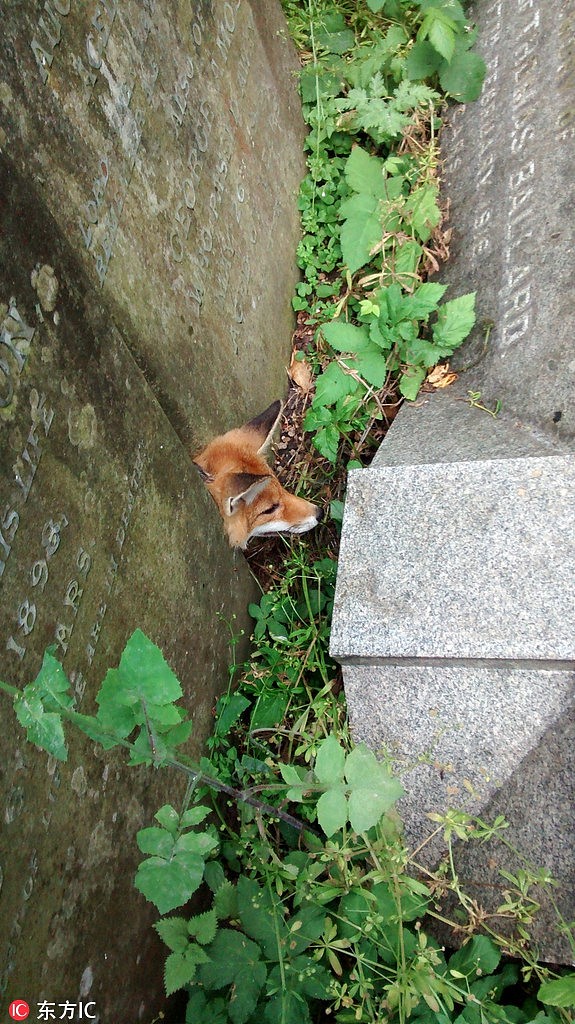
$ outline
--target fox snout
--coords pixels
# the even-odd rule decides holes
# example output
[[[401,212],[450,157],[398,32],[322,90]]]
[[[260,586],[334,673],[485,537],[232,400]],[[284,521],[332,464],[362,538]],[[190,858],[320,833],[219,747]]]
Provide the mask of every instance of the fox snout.
[[[194,463],[218,507],[231,545],[245,549],[249,540],[256,536],[268,536],[277,533],[303,533],[315,527],[324,517],[323,510],[318,506],[287,492],[269,467],[264,456],[282,412],[282,402],[276,401],[269,408],[242,427],[234,429],[215,439],[194,458]]]

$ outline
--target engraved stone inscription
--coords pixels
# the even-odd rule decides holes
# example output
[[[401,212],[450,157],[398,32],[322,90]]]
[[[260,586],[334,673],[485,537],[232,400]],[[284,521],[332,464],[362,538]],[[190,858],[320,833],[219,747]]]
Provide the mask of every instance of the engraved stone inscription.
[[[211,722],[214,700],[227,679],[227,632],[216,625],[221,615],[249,633],[246,608],[253,595],[247,567],[234,558],[184,444],[201,445],[214,433],[260,411],[283,390],[292,324],[291,303],[298,218],[295,196],[303,170],[302,127],[290,50],[279,3],[215,0],[190,5],[182,0],[87,0],[22,0],[4,10],[0,51],[0,511],[0,678],[20,687],[35,677],[47,646],[54,647],[72,683],[77,708],[93,710],[94,694],[136,627],[158,644],[182,682],[195,726],[188,753],[197,759]],[[28,745],[6,700],[0,706],[4,743],[0,781],[0,997],[57,1007],[71,999],[100,1021],[153,1019],[162,1005],[163,950],[150,925],[155,913],[131,885],[139,857],[134,837],[163,802],[179,805],[183,786],[172,776],[126,771],[121,759],[70,736],[70,761],[63,765]]]
[[[474,371],[473,385],[494,401],[499,395],[491,382],[499,381],[509,410],[567,437],[575,433],[575,413],[571,399],[575,383],[575,363],[568,342],[575,328],[575,310],[570,283],[574,272],[574,233],[575,183],[571,169],[575,158],[573,48],[575,4],[569,0],[556,9],[537,0],[489,0],[475,4],[475,12],[480,28],[480,45],[489,69],[480,101],[452,111],[444,137],[445,165],[445,191],[451,202],[454,234],[445,279],[477,291],[478,324],[475,334],[478,353],[483,346],[482,323],[492,323],[486,359]],[[521,351],[526,375],[519,381],[506,355]],[[469,353],[460,358],[468,365]]]

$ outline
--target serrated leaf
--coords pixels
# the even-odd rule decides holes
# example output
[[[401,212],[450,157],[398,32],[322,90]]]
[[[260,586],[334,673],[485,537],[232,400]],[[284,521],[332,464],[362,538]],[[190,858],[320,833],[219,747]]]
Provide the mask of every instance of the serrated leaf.
[[[322,456],[331,462],[335,464],[337,458],[341,436],[336,424],[332,424],[319,430],[315,435],[313,439],[313,443]]]
[[[173,834],[165,829],[153,826],[139,830],[137,834],[137,843],[141,852],[167,858],[171,856],[175,845],[175,838]]]
[[[188,923],[186,919],[181,917],[171,917],[159,921],[154,926],[162,940],[172,952],[184,952],[187,948],[189,943],[188,930]]]
[[[329,345],[338,352],[349,353],[356,353],[370,348],[370,341],[368,331],[366,327],[359,327],[343,321],[330,321],[332,322],[322,325],[322,332]]]
[[[241,933],[228,929],[219,929],[214,942],[206,949],[211,961],[199,967],[199,980],[207,989],[218,989],[234,984],[228,1007],[228,1012],[233,1024],[244,1024],[253,1012],[266,979],[267,970],[261,959],[261,951],[258,945]]]
[[[539,989],[537,995],[539,1000],[547,1005],[569,1009],[575,1008],[575,974],[571,973],[564,976],[542,984]]]
[[[226,880],[216,891],[214,897],[214,909],[219,920],[233,918],[238,917],[237,894],[235,886],[230,882]]]
[[[358,390],[358,383],[335,361],[328,365],[326,369],[317,379],[313,407],[333,405],[341,398],[351,394]],[[304,420],[304,429],[308,430],[311,429]]]
[[[382,159],[369,154],[359,146],[354,146],[344,168],[344,175],[350,187],[357,193],[365,193],[379,199],[386,197],[384,170],[384,163]]]
[[[188,931],[190,936],[196,939],[200,945],[206,945],[214,940],[217,929],[217,918],[215,909],[213,908],[206,912],[191,917],[188,922]]]
[[[401,374],[399,381],[399,389],[401,394],[408,400],[413,401],[417,398],[421,385],[425,379],[426,375],[426,369],[416,367],[412,367]]]
[[[257,941],[267,959],[276,961],[280,959],[281,952],[278,946],[278,938],[282,938],[286,932],[286,927],[281,904],[278,897],[270,889],[260,887],[256,881],[245,876],[241,876],[238,880],[236,888],[238,913],[243,929],[248,936]]]
[[[447,94],[462,103],[473,102],[479,98],[486,73],[486,63],[478,54],[461,49],[456,51],[450,63],[441,68],[439,76],[441,85]]]
[[[428,40],[419,40],[413,46],[408,55],[406,66],[407,75],[412,80],[419,80],[429,78],[438,70],[442,62],[441,56]]]
[[[182,691],[179,681],[166,662],[160,649],[140,630],[136,630],[129,639],[122,654],[118,669],[109,671],[96,698],[101,710],[106,706],[112,704],[126,707],[143,702],[148,706],[168,704],[182,697]]]
[[[427,282],[419,286],[413,294],[405,296],[403,300],[403,306],[404,316],[419,320],[425,320],[437,307],[448,286],[437,283]]]
[[[60,761],[67,762],[68,752],[62,722],[60,715],[54,712],[45,712],[40,697],[33,701],[26,700],[24,696],[14,698],[14,709],[18,720],[25,729],[28,740]]]
[[[448,354],[454,350],[469,334],[475,322],[475,304],[476,292],[464,295],[445,303],[439,308],[437,322],[434,326],[432,332],[433,341]]]
[[[340,239],[343,259],[349,270],[353,274],[368,262],[373,249],[382,237],[381,215],[379,208],[379,201],[372,196],[365,194],[359,194],[354,198],[355,202],[353,213],[349,213],[349,204],[347,208],[348,215],[341,228]]]
[[[403,794],[404,790],[399,781],[392,775],[384,764],[378,761],[373,752],[364,744],[360,744],[347,756],[345,768],[345,775],[351,790],[348,801],[350,823],[356,832],[363,832],[374,826]]]
[[[163,829],[165,829],[173,835],[177,835],[180,825],[180,817],[177,811],[170,805],[163,805],[154,815],[155,819],[159,822]]]
[[[323,831],[328,838],[345,826],[348,818],[348,804],[343,785],[339,788],[332,788],[321,795],[317,803],[317,814],[318,822]]]
[[[411,212],[411,222],[416,233],[422,242],[428,241],[432,231],[441,221],[441,212],[438,205],[438,190],[436,185],[427,184],[416,188],[406,200],[406,210]]]
[[[195,944],[190,944],[185,952],[173,952],[166,960],[164,977],[166,994],[170,995],[181,989],[192,981],[196,974],[198,965],[207,963],[209,959],[203,949]]]
[[[370,351],[358,353],[355,360],[355,365],[358,373],[367,383],[378,389],[382,387],[388,376],[388,368],[386,359],[382,354],[381,350],[377,346],[373,346]]]
[[[346,755],[345,751],[333,734],[330,734],[327,738],[320,743],[314,766],[314,773],[319,782],[324,785],[330,785],[335,782],[342,782]]]
[[[204,805],[195,805],[195,806],[187,809],[180,818],[180,828],[187,828],[198,825],[202,822],[212,813],[212,809]],[[154,817],[158,817],[157,813]]]
[[[49,647],[44,654],[42,665],[34,684],[48,710],[53,711],[54,707],[49,706],[51,701],[55,707],[69,708],[73,706],[74,701],[70,691],[70,684],[62,666]]]
[[[137,889],[163,914],[184,905],[198,888],[202,881],[204,862],[202,858],[187,854],[188,857],[169,860],[157,856],[149,858],[141,863],[137,871],[134,882]]]

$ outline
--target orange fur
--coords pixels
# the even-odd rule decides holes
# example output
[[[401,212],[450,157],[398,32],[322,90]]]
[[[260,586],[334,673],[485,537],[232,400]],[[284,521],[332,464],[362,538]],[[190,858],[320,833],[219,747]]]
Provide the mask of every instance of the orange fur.
[[[282,403],[277,401],[261,414],[242,427],[233,429],[212,441],[195,457],[194,462],[219,509],[231,546],[245,549],[251,537],[268,535],[279,532],[302,533],[314,527],[323,517],[322,511],[318,506],[288,493],[281,485],[263,456],[282,413]]]

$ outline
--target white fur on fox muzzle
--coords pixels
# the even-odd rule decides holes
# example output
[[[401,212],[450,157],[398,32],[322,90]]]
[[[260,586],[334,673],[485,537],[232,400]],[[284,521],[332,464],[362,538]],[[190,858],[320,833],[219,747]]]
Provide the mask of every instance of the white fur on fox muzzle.
[[[257,526],[251,532],[250,537],[261,536],[271,536],[280,533],[300,534],[308,531],[312,529],[320,522],[322,517],[318,514],[307,518],[296,524],[294,524],[284,521],[277,521]]]

